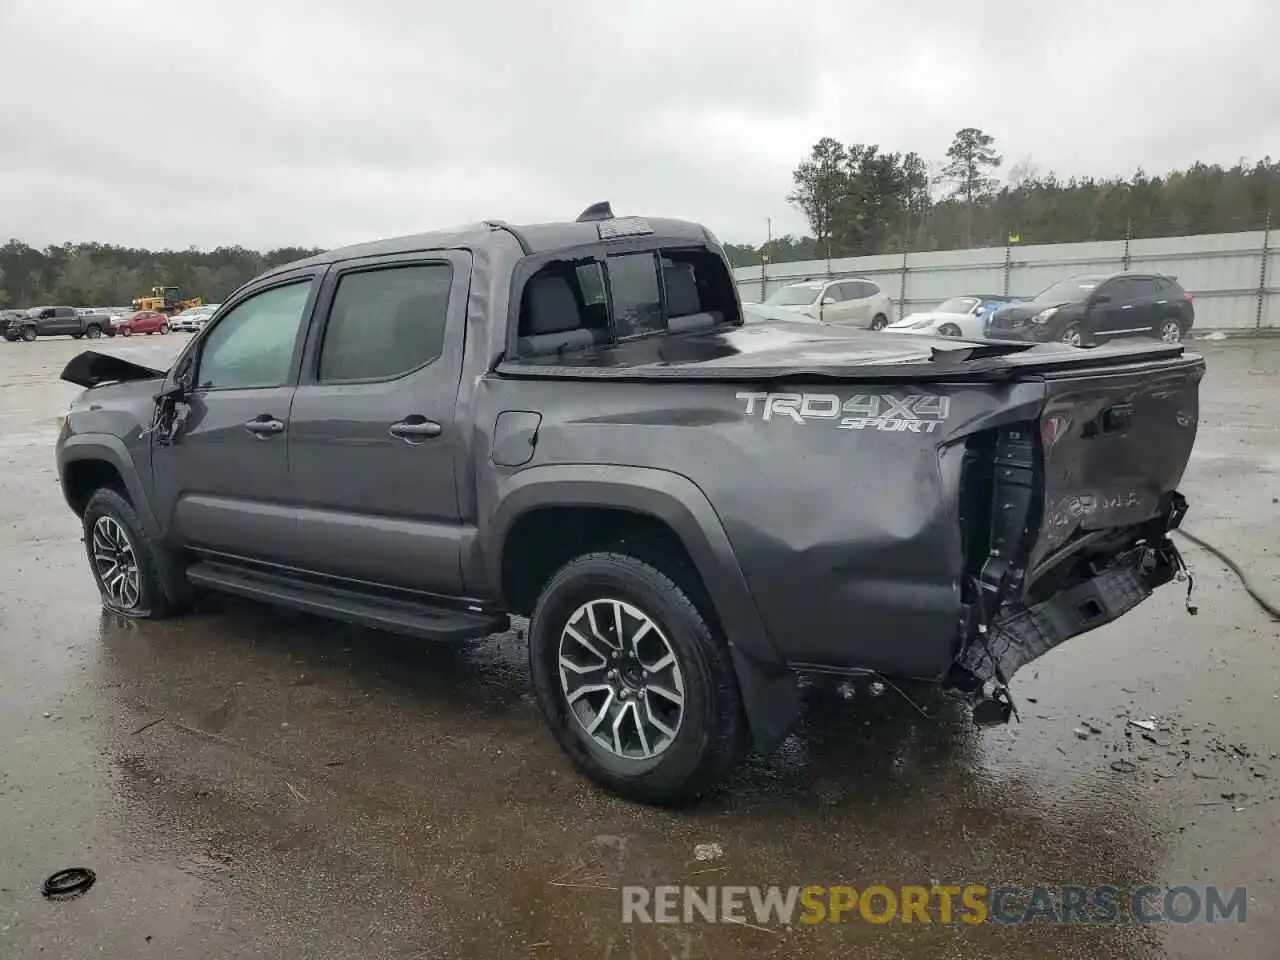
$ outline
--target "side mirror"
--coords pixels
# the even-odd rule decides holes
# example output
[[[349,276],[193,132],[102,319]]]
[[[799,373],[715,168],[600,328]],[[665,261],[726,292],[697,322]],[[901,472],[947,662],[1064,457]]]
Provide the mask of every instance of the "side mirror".
[[[975,311],[975,316],[983,316],[986,312],[986,305],[978,305]]]
[[[823,306],[829,305],[834,305],[837,301],[832,297],[825,297],[822,301]]]
[[[1110,295],[1103,293],[1105,294],[1100,294],[1094,297],[1092,302],[1094,305],[1110,303],[1112,299]]]

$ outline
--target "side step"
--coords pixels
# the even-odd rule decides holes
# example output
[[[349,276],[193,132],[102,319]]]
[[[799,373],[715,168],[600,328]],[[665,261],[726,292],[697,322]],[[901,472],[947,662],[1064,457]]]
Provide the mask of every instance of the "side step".
[[[440,642],[457,642],[480,638],[509,629],[511,620],[505,615],[485,614],[432,606],[354,591],[347,588],[318,584],[260,571],[250,572],[217,563],[201,562],[187,568],[187,577],[194,585],[379,630]]]

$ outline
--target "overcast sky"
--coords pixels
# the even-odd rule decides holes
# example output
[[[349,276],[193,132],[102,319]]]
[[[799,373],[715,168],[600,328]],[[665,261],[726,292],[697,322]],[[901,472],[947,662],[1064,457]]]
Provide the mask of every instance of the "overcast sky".
[[[803,218],[785,203],[794,166],[823,135],[940,158],[957,128],[977,125],[994,136],[1008,166],[1029,154],[1043,170],[1100,175],[1280,155],[1280,0],[1062,0],[1058,3],[815,0],[794,4],[717,0],[255,0],[0,0],[0,239],[15,236],[35,244],[85,240],[152,246],[331,246],[487,218],[521,221],[570,218],[591,202],[608,198],[616,210],[705,221],[723,240],[759,242],[771,217],[775,234],[806,231]]]

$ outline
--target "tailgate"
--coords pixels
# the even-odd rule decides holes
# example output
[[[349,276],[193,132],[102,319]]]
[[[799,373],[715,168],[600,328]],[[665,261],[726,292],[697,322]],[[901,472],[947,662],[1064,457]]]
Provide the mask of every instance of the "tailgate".
[[[1074,370],[1046,376],[1046,400],[1039,419],[1041,467],[1038,471],[1044,507],[1039,530],[1026,565],[1028,586],[1065,551],[1088,534],[1138,526],[1169,512],[1195,442],[1198,419],[1198,388],[1204,372],[1203,359],[1183,357],[1114,370]]]

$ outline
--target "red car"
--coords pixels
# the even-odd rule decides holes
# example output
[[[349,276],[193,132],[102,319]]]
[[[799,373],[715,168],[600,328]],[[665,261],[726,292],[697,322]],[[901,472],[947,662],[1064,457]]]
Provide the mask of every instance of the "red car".
[[[126,317],[112,322],[115,333],[125,336],[129,336],[134,333],[144,333],[149,335],[155,333],[167,334],[169,331],[168,316],[158,311],[143,310]]]

